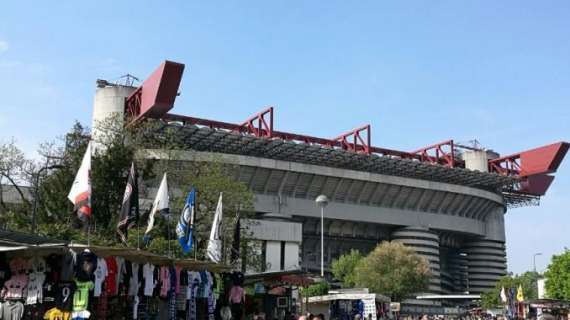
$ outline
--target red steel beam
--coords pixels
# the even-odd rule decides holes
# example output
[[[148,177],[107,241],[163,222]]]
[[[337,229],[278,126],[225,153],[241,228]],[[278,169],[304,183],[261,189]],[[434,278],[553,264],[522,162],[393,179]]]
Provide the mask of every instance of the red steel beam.
[[[269,107],[248,119],[240,125],[237,131],[242,132],[246,132],[254,135],[257,137],[265,137],[269,138],[273,137],[273,107]]]
[[[523,179],[520,184],[519,192],[542,196],[546,194],[546,192],[554,180],[554,176],[548,175],[544,175],[540,175],[528,176]]]
[[[447,166],[451,168],[457,166],[457,162],[455,157],[454,142],[453,140],[449,140],[435,144],[416,150],[410,153],[419,155],[420,161],[425,162],[429,162],[433,164],[438,164]]]
[[[371,146],[369,142],[369,137],[363,137],[363,132],[370,133],[368,126],[364,126],[333,139],[327,139],[273,130],[272,109],[267,109],[243,123],[237,124],[172,114],[163,115],[164,120],[179,121],[185,124],[204,126],[214,129],[220,129],[248,134],[254,134],[258,136],[317,145],[327,148],[339,148],[355,152],[365,152],[387,156],[414,160],[453,167],[462,166],[462,161],[455,159],[454,148],[455,144],[450,140],[436,144],[417,150],[412,153]],[[535,195],[544,195],[555,177],[546,174],[555,172],[568,150],[570,144],[563,142],[488,161],[490,171],[504,175],[521,176],[520,185],[517,192]],[[361,134],[357,138],[358,143],[344,141],[354,137],[357,133]],[[261,120],[262,117],[269,117],[269,119]],[[442,148],[448,147],[449,151]],[[528,165],[525,170],[524,165]]]
[[[135,90],[126,100],[125,105],[125,113],[127,125],[134,123],[145,117],[155,118],[159,118],[172,109],[176,98],[184,69],[184,64],[168,61],[164,61],[143,83],[140,87]]]
[[[371,152],[371,126],[368,124],[343,134],[333,139],[333,140],[339,143],[342,149],[350,151],[368,154],[372,153]]]
[[[556,143],[506,156],[495,159],[489,161],[489,171],[503,175],[517,175],[523,177],[538,175],[543,175],[556,172],[560,164],[570,147],[570,143],[565,142]]]
[[[173,121],[178,121],[186,124],[204,126],[214,129],[221,129],[240,132],[241,124],[237,124],[187,116],[169,113],[163,116],[163,119]],[[340,142],[333,140],[311,136],[273,130],[272,138],[275,138],[290,141],[295,141],[303,143],[312,144],[328,147],[341,147]],[[418,156],[407,152],[399,151],[390,149],[370,146],[371,153],[407,159],[415,159],[419,160]]]

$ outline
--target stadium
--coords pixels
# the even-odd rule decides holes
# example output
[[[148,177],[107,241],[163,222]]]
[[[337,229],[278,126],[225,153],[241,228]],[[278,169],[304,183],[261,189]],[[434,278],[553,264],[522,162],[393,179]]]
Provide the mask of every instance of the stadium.
[[[430,294],[478,294],[492,288],[497,280],[506,273],[506,251],[504,217],[510,208],[537,205],[548,189],[560,164],[569,148],[569,143],[559,142],[506,156],[472,146],[458,144],[451,140],[410,151],[401,151],[372,146],[371,126],[367,125],[332,138],[321,138],[275,130],[275,108],[269,107],[248,119],[237,123],[230,123],[171,113],[178,91],[184,68],[183,64],[165,61],[138,87],[119,85],[100,80],[95,96],[93,119],[94,123],[116,113],[124,115],[126,127],[147,118],[160,119],[163,129],[172,128],[187,151],[177,153],[177,161],[213,161],[219,159],[231,166],[235,178],[244,183],[254,192],[258,223],[252,226],[254,237],[263,244],[262,251],[269,271],[300,269],[317,273],[320,269],[321,209],[314,201],[320,195],[326,195],[330,201],[324,209],[324,263],[327,271],[334,259],[353,248],[367,253],[383,240],[401,241],[429,261],[432,272],[429,289]],[[161,158],[163,154],[158,146],[146,151],[149,158]]]

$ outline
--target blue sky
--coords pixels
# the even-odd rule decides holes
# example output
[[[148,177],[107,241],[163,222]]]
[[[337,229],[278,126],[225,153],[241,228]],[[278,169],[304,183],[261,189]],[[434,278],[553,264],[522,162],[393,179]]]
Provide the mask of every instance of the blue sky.
[[[268,105],[276,106],[276,129],[331,138],[365,122],[373,125],[373,145],[408,150],[451,138],[461,142],[477,138],[484,146],[506,154],[570,138],[570,2],[566,1],[258,1],[100,1],[92,2],[62,1],[13,1],[3,3],[0,13],[0,140],[14,137],[27,152],[32,153],[39,143],[65,133],[76,119],[89,124],[96,78],[115,79],[127,72],[144,78],[164,59],[182,62],[187,66],[174,112],[221,120],[238,122]],[[570,226],[568,198],[570,191],[570,159],[565,160],[549,193],[538,207],[511,210],[507,215],[507,226],[509,269],[518,273],[532,268],[532,252],[544,252],[537,262],[539,270],[545,269],[549,256],[570,245],[567,235]]]

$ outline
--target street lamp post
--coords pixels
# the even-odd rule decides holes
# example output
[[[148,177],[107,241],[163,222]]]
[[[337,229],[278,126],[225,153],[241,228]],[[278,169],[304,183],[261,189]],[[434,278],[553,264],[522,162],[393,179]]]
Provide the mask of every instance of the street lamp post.
[[[51,166],[45,166],[40,169],[37,173],[36,177],[34,195],[32,211],[32,216],[31,231],[33,235],[36,231],[37,225],[36,218],[38,201],[39,193],[39,183],[41,175],[42,172],[51,169],[59,168],[63,168],[63,166],[59,165],[53,165]]]
[[[536,257],[542,255],[542,253],[536,253],[534,254],[533,255],[533,269],[535,273],[537,273],[536,262]]]
[[[314,200],[321,209],[321,277],[325,278],[324,277],[324,209],[328,204],[329,201],[326,195],[320,195]]]

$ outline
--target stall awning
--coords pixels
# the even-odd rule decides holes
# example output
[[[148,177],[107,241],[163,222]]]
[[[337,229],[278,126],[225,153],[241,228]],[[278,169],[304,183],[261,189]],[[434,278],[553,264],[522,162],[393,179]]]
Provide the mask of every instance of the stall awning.
[[[96,246],[91,246],[64,241],[21,232],[6,230],[0,230],[0,251],[8,254],[21,256],[48,255],[52,253],[62,253],[69,249],[76,251],[82,251],[88,249],[97,255],[105,257],[108,256],[120,256],[134,262],[145,263],[147,262],[158,265],[177,265],[190,270],[205,270],[215,272],[225,272],[233,270],[231,266],[205,261],[190,259],[179,259],[153,253],[135,248]]]
[[[386,296],[380,294],[368,293],[341,293],[337,294],[332,294],[320,296],[316,296],[310,297],[308,299],[309,304],[314,303],[327,303],[331,301],[342,300],[363,300],[367,299],[374,300],[378,302],[391,302],[390,298]]]
[[[312,279],[311,275],[295,268],[294,270],[287,270],[279,271],[267,272],[252,274],[245,274],[245,284],[251,284],[261,282],[272,285],[288,285],[301,287],[305,287],[310,285],[316,282]]]
[[[120,256],[131,261],[138,262],[148,262],[159,265],[175,265],[194,270],[204,270],[216,272],[224,272],[231,271],[232,267],[227,265],[219,264],[213,262],[190,259],[181,259],[155,254],[147,251],[134,248],[107,247],[101,246],[89,246],[82,244],[70,244],[67,247],[77,251],[88,249],[97,255],[104,256]]]

